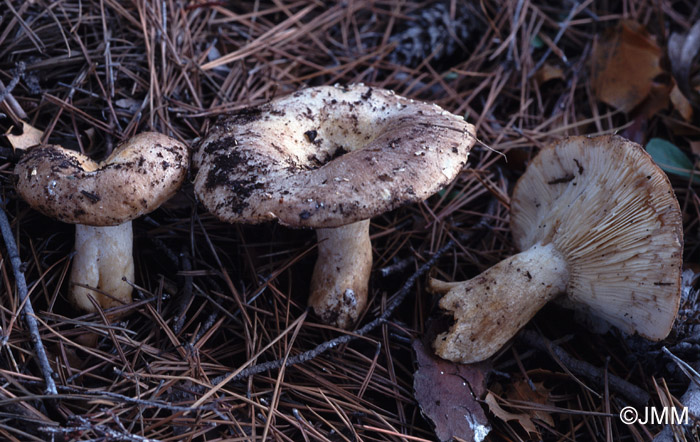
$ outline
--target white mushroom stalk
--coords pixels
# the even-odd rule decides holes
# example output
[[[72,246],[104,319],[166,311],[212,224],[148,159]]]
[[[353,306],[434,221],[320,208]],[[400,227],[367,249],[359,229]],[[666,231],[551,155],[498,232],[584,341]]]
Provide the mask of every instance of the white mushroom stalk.
[[[69,299],[74,306],[83,311],[95,311],[95,306],[89,298],[94,298],[102,309],[106,309],[132,303],[132,286],[128,283],[134,281],[133,243],[132,221],[120,225],[99,227],[76,224],[75,255],[73,259],[70,277],[71,285],[69,292]]]
[[[431,281],[432,291],[445,295],[440,301],[440,307],[452,315],[456,323],[446,332],[438,335],[434,343],[436,353],[446,359],[467,363],[484,360],[496,352],[549,301],[561,295],[568,305],[602,319],[628,333],[637,333],[651,340],[662,340],[670,331],[679,306],[682,247],[682,220],[679,206],[667,177],[640,146],[615,135],[594,138],[572,137],[544,149],[532,161],[516,186],[511,201],[511,225],[515,242],[524,251],[497,264],[471,280],[453,283]]]
[[[463,119],[432,104],[422,103],[398,96],[390,91],[359,85],[318,87],[305,89],[254,108],[245,109],[218,122],[200,143],[193,159],[198,172],[194,182],[197,195],[209,210],[223,221],[253,223],[275,220],[289,227],[318,229],[319,259],[314,271],[310,304],[324,322],[347,328],[355,322],[366,304],[371,258],[368,230],[370,218],[406,204],[423,200],[454,180],[465,164],[470,150],[475,141],[474,128]]]
[[[309,305],[324,322],[343,328],[347,328],[354,324],[364,309],[367,302],[369,281],[372,265],[372,249],[369,232],[369,219],[334,228],[317,229],[318,255],[311,281],[311,293],[309,299]]]
[[[100,308],[104,309],[130,303],[134,276],[131,220],[154,210],[173,195],[184,181],[188,165],[187,147],[173,138],[157,133],[147,132],[135,136],[116,148],[105,161],[96,163],[80,153],[54,145],[41,146],[31,149],[16,166],[17,191],[32,207],[46,215],[64,222],[76,224],[76,244],[70,281],[69,300],[79,309],[94,313],[96,307],[89,297],[94,298]]]
[[[565,292],[569,279],[568,267],[563,257],[551,243],[545,246],[538,244],[497,264],[473,279],[464,282],[448,283],[436,280],[430,280],[430,290],[435,293],[444,294],[439,303],[440,308],[451,312],[457,320],[454,332],[442,334],[435,342],[436,353],[446,359],[464,362],[474,362],[484,360],[500,349],[514,335],[513,331],[522,328],[546,303]]]

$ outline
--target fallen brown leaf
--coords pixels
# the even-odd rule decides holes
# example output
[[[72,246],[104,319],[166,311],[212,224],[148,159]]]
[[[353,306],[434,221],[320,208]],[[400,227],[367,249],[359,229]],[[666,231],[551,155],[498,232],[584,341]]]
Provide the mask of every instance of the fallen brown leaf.
[[[15,129],[11,128],[5,135],[14,149],[19,149],[24,150],[36,145],[41,144],[41,139],[44,132],[36,128],[25,122],[24,121],[21,135],[15,135],[11,132]]]
[[[481,405],[478,401],[486,392],[486,377],[490,370],[489,363],[467,364],[458,364],[438,358],[421,341],[417,340],[413,343],[418,368],[414,375],[414,393],[423,414],[433,422],[437,438],[442,441],[458,439],[481,442],[490,431],[487,418]]]
[[[550,390],[546,388],[542,382],[532,384],[534,390],[526,380],[522,379],[512,383],[504,395],[504,398],[544,405],[552,405],[549,400]],[[551,426],[554,426],[554,421],[551,415],[545,411],[534,408],[527,410],[522,410],[531,417],[541,420]]]
[[[551,80],[558,79],[564,79],[565,77],[563,70],[560,67],[546,63],[536,72],[534,77],[538,85],[542,86],[541,85]]]
[[[610,30],[595,40],[592,57],[592,81],[595,94],[597,99],[623,111],[628,112],[641,103],[649,94],[652,88],[653,79],[662,72],[659,62],[661,54],[659,47],[642,25],[631,21],[623,21],[615,28]]]
[[[492,413],[504,422],[516,420],[524,430],[533,435],[540,435],[529,414],[519,413],[518,414],[509,412],[500,407],[495,395],[490,392],[486,395],[485,401]]]
[[[693,112],[692,105],[683,93],[679,89],[678,85],[674,85],[674,86],[670,93],[670,99],[674,107],[679,113],[685,121],[691,122],[693,116]]]

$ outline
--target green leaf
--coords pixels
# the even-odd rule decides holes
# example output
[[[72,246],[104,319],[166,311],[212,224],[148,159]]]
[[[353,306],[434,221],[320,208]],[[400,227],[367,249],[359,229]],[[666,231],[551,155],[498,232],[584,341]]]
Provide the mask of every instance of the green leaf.
[[[661,138],[651,138],[646,146],[646,150],[661,169],[670,174],[687,178],[693,178],[694,183],[700,184],[700,172],[696,171],[693,175],[691,172],[694,168],[693,162],[687,157],[685,153],[675,145]]]

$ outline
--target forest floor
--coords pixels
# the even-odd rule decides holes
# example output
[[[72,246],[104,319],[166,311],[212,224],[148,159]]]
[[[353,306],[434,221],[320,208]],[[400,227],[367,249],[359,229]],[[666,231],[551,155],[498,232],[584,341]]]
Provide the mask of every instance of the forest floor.
[[[66,299],[75,227],[40,215],[17,196],[13,170],[22,153],[0,136],[0,195],[22,263],[16,270],[6,247],[0,248],[0,440],[290,440],[482,440],[507,441],[652,440],[664,427],[663,422],[623,423],[619,412],[630,404],[641,410],[676,405],[691,381],[683,362],[698,367],[700,338],[692,272],[697,271],[700,209],[694,166],[700,153],[700,24],[700,3],[689,1],[541,1],[374,1],[260,0],[245,2],[190,0],[92,0],[6,1],[0,4],[0,131],[20,134],[23,121],[42,131],[43,142],[65,146],[99,159],[132,135],[147,130],[162,132],[193,147],[219,117],[310,86],[362,83],[441,106],[475,125],[478,139],[460,176],[439,194],[372,219],[370,229],[374,259],[368,307],[352,332],[322,324],[305,306],[316,253],[316,236],[312,230],[293,230],[275,223],[229,225],[213,217],[194,197],[191,175],[177,195],[152,214],[134,220],[135,303],[119,308],[119,320],[74,311]],[[684,216],[685,296],[676,325],[667,339],[656,344],[612,330],[598,335],[557,304],[543,308],[520,335],[485,363],[464,367],[431,358],[428,340],[430,319],[438,317],[437,297],[426,290],[428,275],[449,281],[467,280],[516,251],[510,232],[509,207],[512,188],[537,150],[568,135],[618,134],[644,146],[654,143],[672,182]],[[57,391],[48,393],[17,286],[15,270],[24,276]],[[678,440],[698,440],[692,425],[672,427]],[[458,382],[439,380],[446,369]]]

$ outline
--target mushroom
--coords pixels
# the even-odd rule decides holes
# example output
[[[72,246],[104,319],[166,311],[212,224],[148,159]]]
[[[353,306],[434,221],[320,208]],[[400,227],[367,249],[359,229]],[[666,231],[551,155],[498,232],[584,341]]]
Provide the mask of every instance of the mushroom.
[[[652,340],[662,340],[669,333],[679,306],[682,257],[682,225],[681,212],[668,178],[640,146],[618,136],[583,137],[575,136],[546,147],[533,160],[515,187],[511,201],[511,227],[514,241],[521,252],[497,264],[471,280],[451,283],[431,280],[432,291],[445,294],[439,302],[440,307],[453,315],[455,322],[449,330],[438,335],[434,342],[436,353],[443,358],[466,363],[481,361],[495,353],[549,301],[563,294],[566,303],[593,317],[601,318],[627,333],[635,333]]]
[[[345,87],[329,86],[308,88],[259,106],[242,110],[218,122],[200,143],[193,158],[194,166],[199,169],[194,182],[196,193],[207,208],[223,221],[253,223],[275,220],[288,227],[317,229],[318,257],[312,277],[309,303],[324,322],[347,329],[356,320],[366,304],[372,253],[369,235],[369,218],[405,204],[423,200],[453,180],[465,164],[469,151],[475,140],[473,125],[435,105],[417,102],[397,95],[390,91],[357,84]]]
[[[185,179],[188,163],[187,147],[175,139],[158,133],[146,132],[135,136],[118,146],[106,160],[98,164],[80,153],[55,145],[46,145],[33,148],[19,161],[14,171],[18,178],[16,188],[25,201],[41,213],[64,222],[76,224],[75,254],[70,279],[69,299],[79,309],[94,313],[95,307],[88,297],[93,296],[102,309],[130,303],[132,288],[124,279],[134,281],[131,220],[154,210],[173,195]]]

